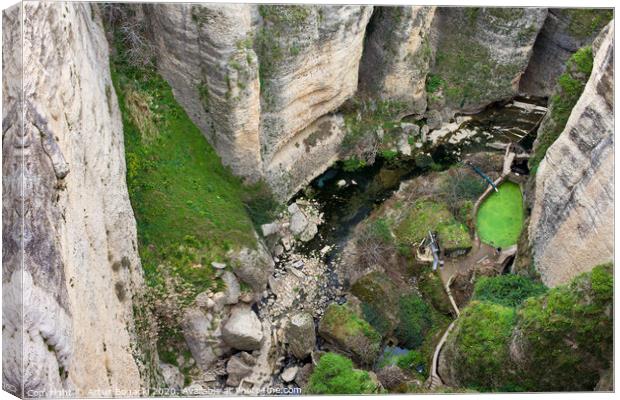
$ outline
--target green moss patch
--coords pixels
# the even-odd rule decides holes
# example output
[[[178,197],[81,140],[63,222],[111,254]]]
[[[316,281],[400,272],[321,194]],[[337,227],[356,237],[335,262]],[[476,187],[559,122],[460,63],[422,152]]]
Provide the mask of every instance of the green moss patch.
[[[329,305],[319,325],[319,334],[340,349],[351,354],[356,361],[366,365],[371,365],[376,359],[379,353],[382,338],[380,334],[366,321],[360,317],[346,305],[339,305],[334,303]]]
[[[531,390],[558,391],[574,391],[593,390],[600,377],[600,372],[611,367],[613,356],[613,318],[612,314],[613,294],[613,265],[605,264],[594,268],[591,272],[580,275],[568,285],[551,289],[546,295],[528,299],[518,312],[518,329],[523,335],[524,360],[521,366],[523,372],[523,386]]]
[[[451,360],[457,373],[461,385],[480,390],[498,389],[511,379],[507,375],[510,370],[509,343],[515,323],[516,315],[514,309],[491,303],[474,301],[468,307],[464,309],[452,334],[455,347],[451,355]]]
[[[493,192],[481,205],[478,211],[476,222],[478,233],[482,241],[496,247],[507,247],[517,243],[523,224],[524,219],[522,194],[519,185],[511,182],[505,182],[499,186],[499,192]]]
[[[437,231],[440,246],[447,252],[471,248],[472,244],[471,238],[468,231],[465,226],[457,221],[444,203],[436,202],[429,200],[419,200],[414,203],[404,220],[396,227],[394,232],[398,240],[401,244],[411,246],[418,243],[428,235],[428,231]]]
[[[314,370],[305,389],[305,394],[365,394],[376,393],[378,390],[377,386],[370,377],[368,372],[355,369],[351,360],[343,356],[333,353],[328,353],[323,355]]]

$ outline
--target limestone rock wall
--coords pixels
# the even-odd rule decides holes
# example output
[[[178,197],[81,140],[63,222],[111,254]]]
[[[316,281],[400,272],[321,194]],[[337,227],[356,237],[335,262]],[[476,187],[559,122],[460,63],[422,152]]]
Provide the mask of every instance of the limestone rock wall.
[[[3,135],[3,240],[3,287],[5,294],[3,313],[3,336],[4,340],[3,383],[17,387],[24,383],[26,396],[32,390],[43,390],[46,397],[68,395],[53,390],[75,390],[67,394],[82,396],[111,395],[111,390],[137,390],[144,378],[137,358],[132,297],[143,285],[141,266],[137,251],[135,222],[126,189],[123,133],[120,113],[110,75],[108,47],[97,9],[86,3],[47,3],[32,2],[23,4],[23,100],[25,119],[22,132],[19,120],[21,106],[18,102],[20,77],[19,64],[5,64],[3,86],[9,92],[4,96]],[[20,43],[14,29],[20,29],[20,19],[12,12],[5,14],[4,39],[3,55],[13,55]],[[20,365],[19,346],[12,346],[20,339],[21,323],[24,329],[24,364]],[[24,320],[19,314],[23,300]],[[23,222],[23,237],[18,227]],[[22,250],[25,254],[21,270]]]
[[[437,10],[433,26],[433,40],[435,52],[435,61],[430,71],[444,81],[441,96],[443,100],[436,103],[435,107],[470,112],[476,112],[492,102],[510,98],[517,94],[520,80],[527,66],[535,40],[547,15],[547,8],[514,8],[442,7]]]
[[[432,54],[430,42],[430,29],[437,8],[433,6],[402,6],[400,7],[376,7],[367,29],[363,57],[360,66],[360,91],[363,95],[405,103],[408,114],[423,114],[426,109],[426,97],[425,82]]]
[[[520,82],[520,91],[531,95],[548,97],[552,94],[557,78],[564,72],[566,62],[571,55],[580,48],[591,43],[603,27],[613,15],[612,10],[598,9],[579,9],[553,8],[548,11],[547,17],[534,45],[533,52],[524,75]]]
[[[306,146],[307,159],[313,159],[313,171],[286,153],[292,144],[302,141],[318,129],[310,126],[325,124],[318,119],[335,110],[347,99],[353,96],[357,89],[359,64],[362,53],[365,30],[372,12],[372,7],[356,6],[261,6],[262,24],[259,31],[258,49],[261,72],[261,142],[263,158],[269,183],[281,197],[287,197],[329,166],[337,154],[341,136],[336,134],[323,136],[322,142],[325,146]]]
[[[223,163],[231,167],[234,173],[254,181],[262,177],[259,134],[260,110],[260,94],[258,74],[258,59],[253,48],[257,11],[253,5],[172,4],[150,4],[143,6],[150,24],[159,70],[172,87],[176,98],[196,124],[203,132],[222,158]]]
[[[553,286],[568,282],[571,278],[599,264],[613,259],[614,176],[613,99],[613,27],[611,23],[593,47],[595,54],[593,71],[579,100],[574,108],[563,132],[548,150],[537,171],[534,203],[530,220],[529,235],[535,265],[546,285]]]
[[[359,62],[362,54],[364,33],[373,7],[347,6],[281,6],[158,4],[145,6],[157,55],[158,68],[171,85],[177,98],[217,150],[224,164],[230,165],[235,173],[253,180],[265,178],[280,197],[287,198],[334,161],[342,138],[338,129],[325,129],[325,135],[312,135],[332,120],[327,114],[335,110],[357,91]],[[294,155],[288,150],[298,149],[305,140],[302,151]],[[313,169],[302,163],[304,159],[313,161]]]

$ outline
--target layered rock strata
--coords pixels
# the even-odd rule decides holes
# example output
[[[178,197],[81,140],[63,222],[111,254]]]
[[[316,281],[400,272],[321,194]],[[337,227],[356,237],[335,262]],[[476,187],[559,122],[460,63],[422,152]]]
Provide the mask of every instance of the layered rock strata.
[[[593,48],[595,54],[593,71],[579,100],[573,109],[563,132],[548,150],[537,171],[535,197],[529,227],[529,237],[532,248],[534,264],[541,275],[543,282],[549,286],[565,283],[578,274],[587,271],[596,265],[613,259],[613,231],[614,195],[613,168],[614,164],[613,111],[613,25],[609,25]]]
[[[3,118],[3,240],[3,286],[5,297],[3,312],[3,382],[7,387],[24,388],[24,394],[51,397],[74,395],[81,397],[111,395],[117,390],[139,390],[146,385],[147,372],[142,363],[135,329],[132,298],[143,286],[142,270],[137,251],[135,222],[126,187],[123,135],[120,113],[110,75],[108,46],[97,9],[87,3],[35,3],[23,4],[23,82],[18,57],[8,61],[22,50],[19,34],[21,17],[15,8],[5,14],[4,40],[4,62],[5,114]],[[25,118],[22,126],[20,118],[23,106]],[[23,338],[23,355],[18,351]]]

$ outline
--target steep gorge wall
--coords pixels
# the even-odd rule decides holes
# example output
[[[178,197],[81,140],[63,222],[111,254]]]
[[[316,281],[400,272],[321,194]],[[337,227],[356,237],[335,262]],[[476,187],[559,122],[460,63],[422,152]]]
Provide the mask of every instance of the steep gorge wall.
[[[613,16],[613,11],[606,9],[577,9],[553,8],[548,11],[547,17],[534,45],[533,52],[526,70],[520,82],[520,91],[531,95],[547,97],[552,95],[556,79],[564,72],[566,62],[571,55],[580,48],[590,44],[600,31]]]
[[[337,159],[338,146],[342,137],[342,119],[326,117],[357,91],[358,66],[362,51],[365,28],[373,7],[345,6],[286,6],[157,4],[144,6],[150,24],[158,61],[158,68],[171,85],[177,98],[216,149],[224,164],[230,166],[235,173],[252,181],[265,178],[279,197],[288,197]]]
[[[510,98],[518,94],[519,82],[528,64],[537,35],[543,25],[547,12],[545,8],[471,8],[447,7],[438,9],[433,24],[433,40],[435,52],[435,60],[430,72],[443,81],[441,97],[432,108],[442,109],[449,114],[451,110],[469,112],[476,112],[493,102]]]
[[[145,365],[140,363],[131,298],[141,290],[143,283],[141,264],[137,251],[135,222],[126,189],[123,130],[108,63],[108,47],[97,8],[85,3],[25,3],[23,19],[23,94],[25,119],[22,132],[19,121],[21,109],[19,64],[4,64],[5,111],[3,118],[3,241],[3,289],[5,293],[3,312],[3,383],[19,388],[23,382],[26,396],[59,396],[64,394],[52,390],[70,390],[69,395],[86,396],[112,394],[114,390],[135,390],[146,384]],[[12,38],[4,42],[3,54],[18,53],[21,18],[13,11],[5,14],[3,36]],[[22,365],[19,352],[22,328],[25,332]],[[24,319],[19,315],[23,300]],[[24,235],[17,228],[23,222]],[[22,251],[26,254],[21,269]],[[38,394],[30,390],[47,391]]]
[[[365,96],[396,101],[404,103],[408,114],[423,114],[427,108],[425,82],[432,55],[432,51],[430,43],[430,33],[431,25],[436,13],[436,6],[418,6],[406,7],[376,7],[367,30],[363,57],[360,66],[360,93]]]
[[[611,23],[593,47],[595,56],[592,74],[561,135],[548,150],[537,171],[534,200],[529,229],[529,237],[532,247],[533,261],[545,284],[555,286],[566,282],[579,273],[590,270],[593,266],[613,259],[613,217],[614,213],[613,174],[614,164],[613,141],[613,26]]]

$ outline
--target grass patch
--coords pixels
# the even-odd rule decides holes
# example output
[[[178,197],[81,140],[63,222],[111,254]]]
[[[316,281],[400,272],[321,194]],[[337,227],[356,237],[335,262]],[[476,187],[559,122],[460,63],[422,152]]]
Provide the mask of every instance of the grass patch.
[[[511,182],[505,182],[499,186],[499,192],[493,192],[481,205],[478,211],[477,218],[477,229],[481,240],[495,247],[500,247],[504,248],[517,243],[522,227],[524,218],[522,194],[519,185]]]
[[[423,238],[427,236],[429,230],[437,232],[441,246],[447,251],[462,249],[471,248],[472,244],[470,236],[465,226],[457,221],[444,203],[436,202],[429,200],[419,200],[414,203],[405,219],[397,226],[394,232],[401,245],[407,245],[411,246],[417,243],[420,243]]]

